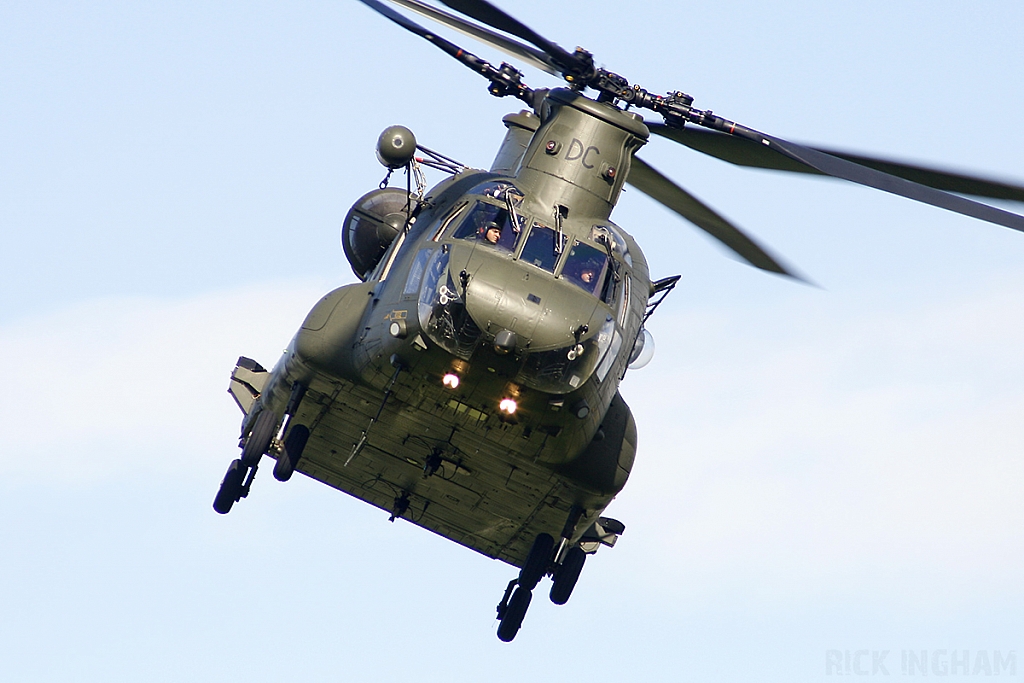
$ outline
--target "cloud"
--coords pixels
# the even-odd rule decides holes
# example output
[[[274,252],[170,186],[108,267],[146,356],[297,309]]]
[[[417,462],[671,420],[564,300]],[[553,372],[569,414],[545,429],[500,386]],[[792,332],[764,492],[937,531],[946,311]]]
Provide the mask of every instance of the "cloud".
[[[648,568],[654,585],[674,585],[665,579],[682,568],[688,580],[676,581],[677,591],[704,593],[714,586],[757,592],[759,584],[774,596],[833,590],[845,580],[863,588],[899,585],[909,592],[952,582],[987,582],[991,586],[1011,586],[1024,566],[1019,530],[1024,527],[1024,507],[1018,494],[1024,479],[1024,344],[1024,278],[991,279],[969,293],[933,300],[919,298],[879,309],[874,301],[840,296],[798,297],[782,310],[684,313],[660,318],[659,355],[648,369],[628,375],[623,391],[640,425],[640,449],[631,482],[610,511],[645,536],[640,542],[661,544],[663,554]]]
[[[225,455],[215,469],[223,469],[232,454],[241,414],[226,392],[230,374],[238,355],[250,355],[270,368],[299,326],[304,315],[330,286],[317,282],[285,282],[176,300],[134,297],[93,300],[0,327],[0,352],[7,360],[6,383],[9,388],[0,398],[0,407],[9,431],[0,459],[0,473],[92,479],[139,471],[182,472],[207,462],[210,447],[219,443]]]
[[[957,298],[878,310],[871,301],[831,297],[797,299],[772,311],[660,311],[655,320],[660,352],[649,367],[629,374],[623,388],[640,428],[640,449],[632,479],[608,513],[626,522],[628,532],[604,571],[625,571],[634,590],[676,591],[691,601],[762,592],[777,600],[852,588],[864,594],[884,585],[888,594],[957,582],[1010,586],[1024,566],[1019,538],[1024,516],[1019,489],[1024,477],[1024,356],[1024,323],[1019,316],[1024,281],[993,281]],[[119,298],[97,300],[0,327],[0,351],[9,362],[0,406],[10,433],[0,455],[0,471],[6,477],[57,478],[70,485],[88,486],[100,480],[140,481],[152,476],[195,479],[212,492],[235,448],[240,414],[225,389],[237,355],[251,356],[270,368],[313,304],[331,285],[303,280],[177,299]]]

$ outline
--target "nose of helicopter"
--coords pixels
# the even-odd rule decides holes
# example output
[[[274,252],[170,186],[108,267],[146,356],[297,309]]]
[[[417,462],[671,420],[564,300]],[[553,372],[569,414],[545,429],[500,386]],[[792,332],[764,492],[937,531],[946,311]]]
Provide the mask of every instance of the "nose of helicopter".
[[[606,312],[596,297],[565,281],[556,279],[532,266],[486,250],[477,249],[466,268],[465,304],[467,312],[481,330],[493,340],[497,353],[543,351],[571,346],[596,333],[605,321]]]
[[[463,361],[489,359],[484,367],[520,384],[549,393],[564,394],[578,389],[599,366],[601,359],[621,342],[610,309],[591,293],[534,265],[488,247],[453,244],[446,250],[439,250],[426,266],[419,302],[419,319],[423,330],[434,343]]]

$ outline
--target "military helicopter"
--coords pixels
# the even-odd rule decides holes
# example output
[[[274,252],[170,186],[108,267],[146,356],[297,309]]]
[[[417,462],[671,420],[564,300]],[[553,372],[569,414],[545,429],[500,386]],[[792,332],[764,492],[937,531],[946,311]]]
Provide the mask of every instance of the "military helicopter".
[[[361,2],[487,78],[491,95],[516,97],[529,107],[503,118],[507,131],[488,170],[470,168],[418,143],[409,129],[393,125],[380,134],[376,154],[389,172],[405,170],[406,189],[382,186],[357,199],[341,226],[343,250],[359,282],[333,290],[316,303],[272,371],[243,356],[232,373],[229,390],[243,412],[239,457],[232,461],[212,504],[223,515],[249,493],[263,455],[273,457],[275,478],[286,482],[296,471],[359,498],[389,513],[519,569],[506,586],[497,608],[497,637],[506,642],[516,637],[540,580],[551,577],[550,600],[567,603],[589,555],[616,542],[625,526],[603,512],[627,481],[637,450],[637,425],[617,389],[628,370],[642,367],[654,351],[645,323],[676,284],[678,276],[652,279],[639,244],[609,217],[626,182],[698,226],[754,267],[801,281],[800,276],[735,226],[635,155],[653,134],[738,165],[838,177],[1024,232],[1024,217],[967,199],[960,194],[1024,202],[1024,187],[858,155],[808,147],[776,138],[694,107],[692,97],[680,91],[656,95],[603,68],[582,48],[567,52],[484,0],[443,0],[469,20],[415,0],[392,0],[393,4],[479,40],[565,81],[568,87],[532,90],[510,63],[495,67],[376,0]],[[424,165],[451,175],[429,191],[421,176]],[[650,112],[661,120],[645,120],[636,110]]]

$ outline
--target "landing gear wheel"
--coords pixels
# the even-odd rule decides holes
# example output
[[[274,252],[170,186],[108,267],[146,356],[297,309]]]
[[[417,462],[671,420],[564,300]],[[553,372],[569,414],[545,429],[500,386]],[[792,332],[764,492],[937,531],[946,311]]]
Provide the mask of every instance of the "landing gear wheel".
[[[553,575],[553,583],[549,595],[552,602],[559,605],[563,605],[568,601],[580,575],[586,559],[586,553],[578,546],[574,546],[567,551],[561,564]]]
[[[509,642],[514,639],[521,625],[532,598],[532,592],[519,585],[509,600],[508,605],[500,622],[497,631],[498,638],[504,642]]]
[[[273,473],[276,479],[283,482],[290,479],[301,456],[310,435],[309,429],[303,425],[295,425],[290,431],[286,439],[281,453],[278,457]]]
[[[278,421],[276,415],[270,410],[263,410],[257,415],[255,423],[249,435],[245,440],[241,458],[242,462],[249,466],[257,464],[262,456],[266,453],[275,435]]]
[[[246,470],[239,458],[232,461],[223,479],[213,504],[215,511],[221,514],[227,514],[231,509],[233,505],[241,496],[243,483]]]
[[[550,534],[542,533],[536,537],[521,571],[518,582],[521,587],[531,591],[546,573],[551,563],[554,546],[554,539]]]

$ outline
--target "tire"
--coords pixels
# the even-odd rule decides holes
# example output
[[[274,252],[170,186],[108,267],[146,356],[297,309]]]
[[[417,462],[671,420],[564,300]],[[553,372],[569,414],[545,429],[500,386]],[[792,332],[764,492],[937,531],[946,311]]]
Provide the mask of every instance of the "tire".
[[[303,425],[298,424],[291,428],[288,435],[285,439],[284,447],[274,468],[274,477],[278,480],[284,482],[290,479],[301,456],[310,435],[309,429]]]
[[[499,624],[497,631],[498,638],[504,642],[509,642],[514,639],[520,628],[532,598],[532,592],[518,585],[510,599],[504,615]]]
[[[223,479],[213,504],[214,510],[220,514],[227,514],[240,496],[246,470],[239,458],[232,461]]]
[[[247,465],[254,465],[258,463],[262,455],[266,453],[275,434],[278,423],[276,415],[271,410],[263,410],[257,415],[255,423],[249,435],[245,440],[241,459]]]
[[[286,449],[279,455],[273,470],[273,475],[279,482],[287,482],[294,473],[295,467]]]
[[[578,546],[574,546],[567,551],[562,563],[554,574],[553,581],[549,596],[552,602],[558,605],[563,605],[568,601],[582,571],[586,558],[586,553]]]
[[[520,586],[528,590],[533,590],[547,571],[551,563],[555,543],[553,537],[546,533],[541,533],[536,537],[520,573],[518,581]]]

